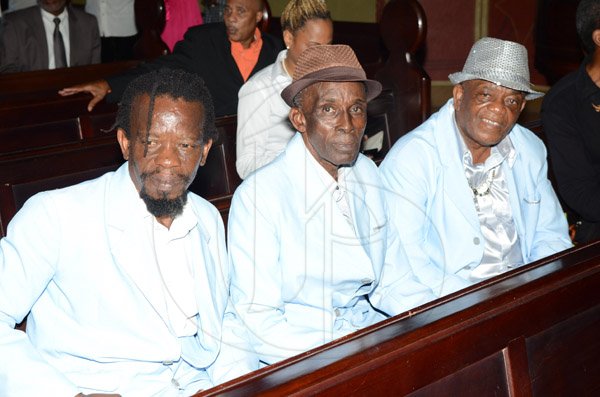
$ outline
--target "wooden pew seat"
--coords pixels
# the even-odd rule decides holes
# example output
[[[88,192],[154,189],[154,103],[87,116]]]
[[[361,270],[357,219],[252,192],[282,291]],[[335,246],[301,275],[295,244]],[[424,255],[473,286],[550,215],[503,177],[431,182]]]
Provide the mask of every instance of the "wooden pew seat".
[[[575,248],[514,270],[412,310],[297,356],[264,368],[200,393],[195,396],[239,396],[254,395],[277,396],[453,396],[593,396],[600,391],[600,298],[600,242]]]

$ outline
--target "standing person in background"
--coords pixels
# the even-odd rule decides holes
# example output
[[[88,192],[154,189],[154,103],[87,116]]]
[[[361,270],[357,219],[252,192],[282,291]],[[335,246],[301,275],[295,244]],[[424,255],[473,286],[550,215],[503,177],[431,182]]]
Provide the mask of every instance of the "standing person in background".
[[[587,55],[578,70],[566,76],[553,86],[544,100],[542,108],[542,119],[544,132],[548,142],[549,153],[560,196],[572,212],[569,213],[570,223],[575,225],[575,242],[583,243],[600,238],[600,0],[583,0],[579,3],[576,15],[576,24],[578,33]]]
[[[185,33],[191,26],[200,25],[203,23],[200,7],[197,0],[164,0],[166,11],[166,21],[165,26],[161,34],[161,38],[172,52],[174,47],[177,42],[183,39]]]
[[[3,18],[0,34],[0,72],[5,73],[62,68],[66,67],[92,64],[100,62],[100,41],[97,22],[95,17],[76,7],[70,6],[68,0],[39,0],[38,5],[6,14]]]
[[[137,40],[137,30],[135,22],[134,5],[134,0],[86,0],[85,10],[93,15],[97,18],[101,36],[102,52],[101,58],[103,63],[108,62],[133,59],[134,55],[133,48]]]
[[[263,17],[263,0],[227,0],[224,23],[206,24],[189,29],[183,40],[176,45],[173,53],[164,56],[106,80],[98,80],[59,90],[60,95],[69,95],[81,92],[88,92],[94,95],[88,106],[88,111],[110,93],[107,99],[113,102],[118,101],[126,84],[139,75],[149,71],[162,68],[181,69],[198,74],[203,77],[213,98],[216,116],[237,114],[238,90],[248,78],[261,69],[272,63],[283,46],[280,40],[266,33],[261,33],[257,26]]]
[[[273,64],[263,69],[246,82],[240,89],[237,118],[236,170],[242,179],[258,168],[270,162],[283,150],[295,132],[288,119],[290,108],[281,97],[281,91],[291,83],[298,57],[306,48],[317,45],[331,44],[333,33],[333,23],[324,0],[291,0],[284,9],[280,19],[286,50],[281,51]]]

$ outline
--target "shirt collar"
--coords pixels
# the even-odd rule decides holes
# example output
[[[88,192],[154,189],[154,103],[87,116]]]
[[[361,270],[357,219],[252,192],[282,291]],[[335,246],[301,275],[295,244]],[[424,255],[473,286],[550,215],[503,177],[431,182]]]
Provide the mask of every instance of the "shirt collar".
[[[66,6],[62,13],[56,16],[53,14],[46,11],[42,8],[40,7],[42,18],[54,24],[54,18],[57,17],[60,19],[61,24],[67,19],[68,15],[67,7]]]

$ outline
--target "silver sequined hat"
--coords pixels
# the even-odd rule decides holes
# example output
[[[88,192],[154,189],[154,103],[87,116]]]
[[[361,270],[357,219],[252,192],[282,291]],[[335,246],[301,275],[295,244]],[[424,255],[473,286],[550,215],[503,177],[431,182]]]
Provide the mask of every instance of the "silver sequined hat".
[[[475,80],[479,79],[489,81],[502,86],[527,93],[525,99],[530,100],[538,98],[545,94],[535,91],[531,88],[527,54],[526,48],[522,45],[514,42],[502,40],[494,38],[484,37],[476,42],[471,49],[462,71],[450,74],[449,79],[454,85],[469,80]]]

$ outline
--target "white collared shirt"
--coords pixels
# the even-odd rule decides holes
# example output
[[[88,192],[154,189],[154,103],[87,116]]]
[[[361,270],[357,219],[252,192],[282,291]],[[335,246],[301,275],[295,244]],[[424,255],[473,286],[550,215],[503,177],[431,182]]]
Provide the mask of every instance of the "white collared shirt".
[[[59,29],[62,35],[65,51],[67,66],[70,66],[70,56],[69,23],[68,12],[66,6],[62,13],[56,16],[44,10],[40,7],[45,32],[48,51],[48,61],[49,59],[48,69],[55,69],[54,45],[54,41],[53,37],[55,28],[54,20],[57,16],[60,20]]]
[[[473,200],[480,224],[481,232],[485,240],[483,257],[479,265],[473,268],[468,266],[460,270],[457,274],[473,282],[480,281],[502,273],[523,264],[523,257],[510,203],[507,179],[502,164],[506,162],[507,167],[512,168],[517,154],[508,135],[501,142],[491,148],[490,156],[481,164],[473,164],[473,159],[455,122],[454,129],[458,139],[465,176],[472,191]]]
[[[192,210],[189,203],[184,206],[183,213],[174,219],[169,229],[158,222],[154,216],[148,216],[151,220],[148,224],[148,231],[154,244],[156,263],[162,285],[162,293],[164,298],[171,329],[177,337],[191,336],[198,332],[197,316],[198,309],[194,291],[192,261],[190,257],[189,233],[197,224],[197,219]]]
[[[287,50],[283,50],[278,55],[276,61],[251,77],[240,89],[238,106],[236,144],[236,169],[241,178],[245,179],[251,172],[269,163],[279,154],[283,151],[295,132],[288,119],[290,108],[283,100],[280,95],[282,90],[292,82],[292,78],[285,69],[283,63],[287,55]]]
[[[135,35],[137,32],[135,21],[134,6],[134,0],[86,0],[85,11],[97,17],[98,24],[101,37],[127,37]]]

